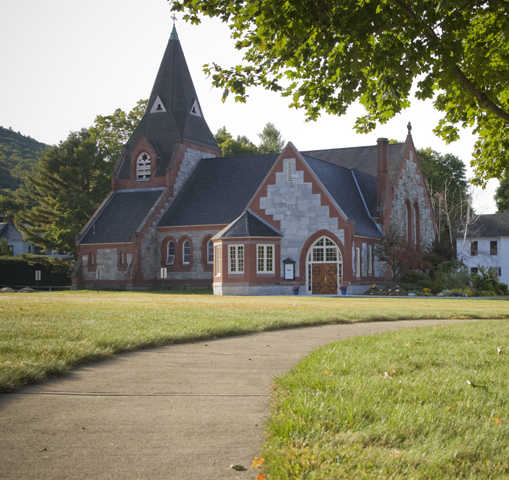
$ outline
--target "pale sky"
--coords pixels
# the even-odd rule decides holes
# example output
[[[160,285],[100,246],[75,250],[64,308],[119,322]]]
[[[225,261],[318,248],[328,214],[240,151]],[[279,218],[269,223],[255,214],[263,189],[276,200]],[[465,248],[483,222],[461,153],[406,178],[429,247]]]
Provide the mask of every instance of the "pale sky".
[[[172,28],[170,7],[166,0],[89,0],[85,2],[70,0],[2,0],[0,4],[0,63],[2,70],[0,77],[0,126],[14,130],[48,144],[58,144],[72,131],[91,126],[97,114],[110,115],[117,107],[129,111],[139,99],[148,98]],[[430,147],[439,152],[456,154],[468,167],[475,139],[469,131],[462,131],[460,140],[448,146],[432,133],[440,117],[429,102],[414,100],[411,107],[385,125],[366,135],[357,135],[353,129],[355,118],[363,112],[359,106],[353,106],[344,117],[323,116],[316,122],[306,123],[304,113],[288,107],[290,100],[260,89],[252,90],[246,104],[235,103],[233,98],[221,103],[221,91],[214,89],[202,69],[204,64],[214,62],[226,67],[240,62],[241,55],[236,51],[227,26],[219,21],[206,20],[197,27],[178,19],[176,25],[177,30],[205,118],[213,134],[224,125],[234,136],[245,135],[255,143],[259,143],[257,135],[269,121],[275,124],[286,141],[292,141],[299,150],[304,150],[373,145],[380,136],[402,141],[406,138],[408,121],[412,123],[415,148]],[[479,214],[495,213],[496,207],[493,197],[498,181],[491,181],[485,191],[478,189],[474,192],[474,207]],[[470,169],[466,176],[473,176]]]

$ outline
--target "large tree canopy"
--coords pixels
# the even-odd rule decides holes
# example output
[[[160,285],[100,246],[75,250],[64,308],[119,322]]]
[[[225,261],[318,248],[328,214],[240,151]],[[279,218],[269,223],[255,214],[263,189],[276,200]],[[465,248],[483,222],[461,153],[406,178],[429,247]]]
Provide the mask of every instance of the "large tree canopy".
[[[171,0],[174,10],[186,12],[185,18],[199,24],[199,15],[218,17],[229,24],[237,49],[244,51],[245,65],[225,68],[215,64],[208,67],[215,85],[223,89],[225,97],[232,92],[238,101],[246,101],[248,86],[259,85],[292,98],[292,106],[305,109],[309,119],[316,119],[322,111],[341,116],[353,102],[358,101],[366,108],[366,115],[357,119],[356,128],[358,132],[369,132],[379,123],[384,123],[408,106],[412,87],[416,88],[415,96],[420,99],[433,99],[435,107],[444,114],[434,132],[449,142],[459,138],[459,127],[473,127],[478,137],[472,162],[477,174],[476,183],[482,184],[489,178],[501,176],[509,163],[509,0],[342,0],[250,0]]]

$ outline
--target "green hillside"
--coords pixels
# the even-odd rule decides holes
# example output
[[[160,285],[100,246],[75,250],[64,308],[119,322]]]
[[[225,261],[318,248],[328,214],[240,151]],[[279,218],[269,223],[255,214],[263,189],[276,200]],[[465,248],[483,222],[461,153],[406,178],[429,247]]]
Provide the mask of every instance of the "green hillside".
[[[37,141],[29,136],[25,136],[18,132],[0,126],[0,193],[2,189],[15,191],[18,188],[26,174],[31,171],[41,153],[48,147],[45,144]]]

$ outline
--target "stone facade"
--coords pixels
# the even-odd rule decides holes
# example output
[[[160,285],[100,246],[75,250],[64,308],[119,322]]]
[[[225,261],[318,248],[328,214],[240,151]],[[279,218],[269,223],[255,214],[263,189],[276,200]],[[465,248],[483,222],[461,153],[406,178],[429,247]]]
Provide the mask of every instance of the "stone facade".
[[[419,221],[420,239],[421,245],[425,247],[430,245],[433,241],[435,234],[433,219],[433,214],[428,199],[427,192],[416,161],[414,160],[412,151],[410,150],[408,159],[405,160],[401,172],[396,181],[395,191],[390,219],[390,225],[396,227],[402,234],[404,229],[404,219],[405,203],[408,202],[412,206],[417,203],[419,211]]]
[[[260,198],[260,208],[265,211],[265,215],[271,215],[275,220],[280,221],[281,231],[285,233],[281,241],[281,257],[296,260],[295,273],[297,277],[301,275],[301,267],[305,269],[305,265],[301,266],[299,260],[303,246],[313,233],[322,230],[327,230],[336,235],[343,243],[337,247],[344,248],[345,233],[343,229],[338,229],[338,222],[336,218],[330,218],[329,206],[322,206],[321,194],[313,194],[313,184],[304,181],[304,172],[295,170],[295,160],[284,162],[283,172],[277,172],[275,184],[267,187],[267,196]],[[293,170],[291,174],[291,182],[288,181],[288,168],[290,164]],[[284,276],[283,265],[281,265],[281,276]]]

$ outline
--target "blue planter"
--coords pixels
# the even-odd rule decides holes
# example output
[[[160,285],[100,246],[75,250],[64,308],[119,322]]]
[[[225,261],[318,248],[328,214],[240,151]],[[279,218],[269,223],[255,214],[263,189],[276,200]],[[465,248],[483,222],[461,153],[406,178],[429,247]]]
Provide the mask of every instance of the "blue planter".
[[[345,290],[341,290],[341,294],[344,295],[346,295],[347,291],[346,288]]]
[[[298,295],[299,294],[299,290],[293,290],[294,295]]]

